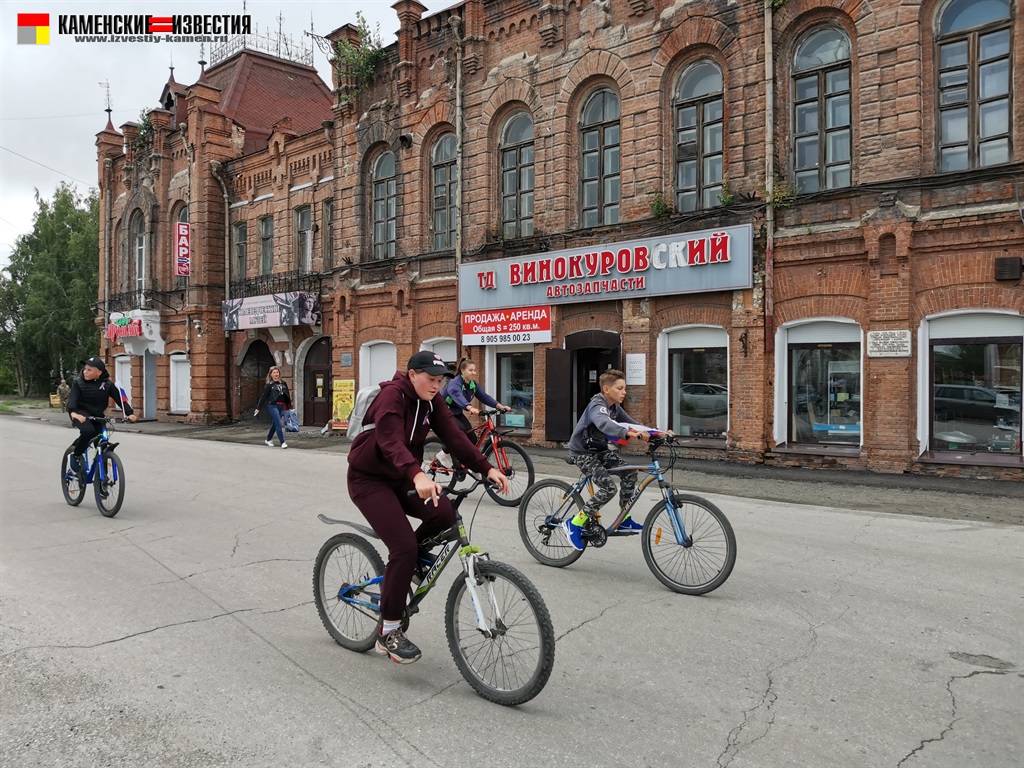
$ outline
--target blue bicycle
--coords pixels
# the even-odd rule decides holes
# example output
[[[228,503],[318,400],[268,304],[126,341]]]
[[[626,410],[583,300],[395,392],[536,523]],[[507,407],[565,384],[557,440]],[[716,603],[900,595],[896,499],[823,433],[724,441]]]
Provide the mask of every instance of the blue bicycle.
[[[78,506],[84,498],[86,489],[89,485],[93,486],[96,503],[101,513],[106,517],[114,517],[122,506],[125,490],[125,477],[122,462],[114,452],[118,444],[109,441],[113,422],[126,420],[101,417],[87,417],[92,421],[103,424],[103,431],[90,442],[91,458],[87,449],[82,458],[83,466],[76,471],[71,467],[71,458],[74,453],[74,446],[69,447],[64,453],[61,468],[62,489],[66,502],[72,506]]]
[[[453,500],[456,518],[454,526],[423,543],[426,549],[441,546],[437,555],[419,563],[410,586],[410,600],[402,620],[402,630],[407,630],[410,617],[418,612],[420,603],[436,584],[442,571],[458,554],[463,568],[449,589],[444,618],[448,644],[458,670],[477,693],[489,701],[509,706],[525,703],[540,693],[550,676],[554,663],[555,635],[548,610],[539,592],[525,575],[509,565],[491,560],[482,549],[471,544],[458,508],[464,498],[473,492],[484,480],[468,472],[475,482],[467,488],[444,490]],[[331,637],[341,646],[361,654],[375,645],[381,621],[379,607],[384,568],[382,557],[368,540],[351,533],[341,533],[324,542],[315,561],[313,580],[315,603],[321,620]],[[366,526],[321,515],[317,516],[324,523],[347,525],[370,537],[378,538],[374,531]]]
[[[649,463],[614,466],[617,461],[610,461],[608,471],[612,475],[633,471],[640,473],[634,495],[608,526],[603,526],[599,516],[591,516],[583,526],[584,550],[577,550],[570,545],[561,527],[562,522],[573,517],[584,508],[585,500],[594,494],[591,479],[584,474],[574,485],[558,479],[547,479],[534,484],[523,497],[519,512],[520,535],[529,553],[544,565],[564,567],[578,560],[589,547],[603,547],[610,537],[637,535],[635,531],[620,532],[615,529],[635,508],[644,489],[656,482],[663,496],[649,512],[639,534],[645,559],[654,576],[672,591],[698,596],[716,589],[727,580],[734,566],[737,552],[735,535],[727,518],[713,503],[700,497],[675,491],[665,479],[656,452],[662,446],[668,447],[670,459],[665,469],[670,469],[675,460],[673,436],[652,435],[648,449]],[[609,443],[611,452],[618,450],[614,443]]]

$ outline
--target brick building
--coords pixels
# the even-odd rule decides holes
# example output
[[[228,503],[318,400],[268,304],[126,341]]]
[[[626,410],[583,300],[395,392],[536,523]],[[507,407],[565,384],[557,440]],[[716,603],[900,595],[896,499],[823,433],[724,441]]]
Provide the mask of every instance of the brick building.
[[[379,382],[420,347],[479,361],[486,389],[515,408],[513,423],[528,443],[563,441],[608,366],[626,369],[633,415],[688,436],[690,455],[708,459],[1021,478],[1020,419],[1024,300],[1020,271],[1024,247],[1024,104],[1012,95],[1023,91],[1024,26],[1013,0],[927,0],[910,6],[897,0],[790,0],[774,11],[759,0],[652,0],[560,2],[471,0],[427,17],[417,0],[398,1],[399,36],[366,82],[338,68],[329,89],[307,68],[243,50],[215,65],[188,89],[169,82],[151,119],[155,141],[148,150],[133,124],[99,133],[102,206],[112,214],[105,241],[111,285],[132,287],[133,214],[142,211],[150,238],[166,237],[186,199],[194,236],[190,284],[150,268],[154,304],[131,309],[159,319],[168,335],[153,377],[132,361],[132,374],[154,390],[155,415],[205,420],[244,415],[272,360],[294,381],[304,423],[324,423],[330,381]],[[246,69],[242,59],[312,82],[303,102],[276,103],[294,91]],[[174,394],[185,372],[176,355],[191,364],[189,404]],[[302,322],[286,301],[323,302]],[[359,42],[356,28],[345,24],[327,38]],[[243,105],[261,99],[264,125]]]

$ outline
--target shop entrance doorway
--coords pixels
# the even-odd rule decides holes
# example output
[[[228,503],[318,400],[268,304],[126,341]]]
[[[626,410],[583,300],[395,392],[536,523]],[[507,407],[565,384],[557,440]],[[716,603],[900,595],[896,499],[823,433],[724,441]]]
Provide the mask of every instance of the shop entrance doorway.
[[[619,334],[607,331],[590,330],[568,335],[565,340],[565,349],[548,349],[546,371],[546,440],[562,442],[569,440],[574,427],[593,395],[600,392],[599,379],[603,372],[611,368],[621,369],[621,342]]]
[[[314,425],[322,426],[331,420],[332,412],[332,392],[331,345],[329,336],[316,341],[310,348],[305,359],[304,369],[303,410],[303,424],[307,426]]]

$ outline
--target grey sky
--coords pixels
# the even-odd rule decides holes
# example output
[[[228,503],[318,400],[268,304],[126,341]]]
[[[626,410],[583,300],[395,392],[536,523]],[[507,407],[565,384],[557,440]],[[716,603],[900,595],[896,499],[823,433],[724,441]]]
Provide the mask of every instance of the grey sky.
[[[43,0],[0,0],[0,243],[0,268],[7,266],[15,238],[31,231],[35,209],[34,190],[49,198],[60,181],[67,181],[83,193],[97,185],[95,135],[105,127],[105,90],[99,83],[110,82],[114,127],[138,118],[141,109],[156,107],[173,58],[177,82],[190,85],[198,76],[199,45],[188,43],[79,43],[71,36],[58,35],[58,15],[127,14],[173,15],[196,14],[243,14],[243,0],[166,0],[78,0],[74,2],[47,2]],[[399,23],[389,0],[246,0],[245,9],[260,33],[277,33],[279,13],[283,18],[281,29],[297,41],[312,42],[303,32],[311,29],[322,36],[345,23],[356,23],[356,11],[361,11],[373,29],[378,25],[384,44],[393,42]],[[17,45],[17,16],[28,13],[50,13],[51,36],[49,45]],[[314,63],[326,83],[331,83],[326,55],[314,46]],[[453,5],[453,0],[420,0],[429,14]]]

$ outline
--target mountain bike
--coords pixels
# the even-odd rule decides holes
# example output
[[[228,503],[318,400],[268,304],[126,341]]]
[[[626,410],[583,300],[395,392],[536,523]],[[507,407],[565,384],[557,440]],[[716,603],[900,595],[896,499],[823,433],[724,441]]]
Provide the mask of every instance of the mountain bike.
[[[463,569],[449,589],[444,618],[448,646],[461,675],[480,696],[493,702],[511,707],[533,699],[544,688],[554,665],[555,637],[550,615],[540,594],[526,576],[510,565],[491,560],[481,548],[471,544],[459,510],[460,503],[485,480],[472,474],[475,481],[469,488],[444,490],[453,500],[456,520],[454,526],[423,543],[425,551],[440,546],[440,551],[419,562],[410,589],[410,600],[402,619],[403,632],[447,565],[458,555]],[[315,560],[313,579],[315,603],[324,627],[339,645],[355,652],[366,652],[375,645],[381,623],[379,609],[384,563],[374,546],[362,536],[347,532],[333,536],[323,544]],[[369,537],[380,538],[368,526],[319,515],[323,523],[346,525]]]
[[[125,477],[122,462],[114,452],[118,444],[109,441],[110,434],[113,430],[112,424],[117,421],[124,423],[125,419],[113,419],[105,417],[87,417],[92,421],[103,424],[102,432],[93,439],[82,457],[83,466],[76,472],[70,465],[75,447],[71,446],[64,452],[61,468],[61,480],[64,497],[69,506],[78,506],[84,498],[86,488],[91,484],[94,490],[95,500],[100,512],[106,517],[114,517],[119,511],[123,503],[125,491]],[[92,449],[91,460],[88,449]]]
[[[668,448],[669,458],[665,469],[670,469],[676,458],[673,437],[651,435],[648,452],[649,463],[609,466],[608,471],[612,476],[635,470],[639,473],[635,493],[609,526],[603,526],[599,516],[590,516],[583,529],[584,550],[577,550],[570,545],[561,527],[562,522],[573,517],[584,508],[585,500],[594,493],[590,477],[583,475],[573,485],[558,479],[543,479],[528,490],[520,504],[519,527],[522,540],[532,556],[545,565],[563,567],[575,562],[591,547],[603,547],[610,537],[640,535],[644,557],[654,576],[672,591],[697,596],[715,590],[727,580],[735,564],[737,549],[735,535],[725,515],[709,500],[674,490],[665,479],[656,451],[664,446]],[[649,512],[640,531],[616,531],[617,526],[637,507],[642,492],[656,482],[662,497]],[[609,443],[612,456],[618,446]]]
[[[503,496],[491,485],[486,486],[487,492],[494,501],[503,506],[515,507],[519,505],[524,493],[535,482],[535,470],[530,457],[522,446],[505,437],[515,430],[496,427],[493,417],[500,412],[496,410],[481,410],[480,414],[486,420],[471,431],[477,433],[476,446],[490,462],[509,479],[511,490],[508,496]],[[466,480],[468,471],[437,437],[427,438],[424,447],[424,460],[421,468],[428,477],[444,487],[454,489],[460,481]],[[453,466],[447,466],[435,458],[436,453],[443,449],[450,455]]]

